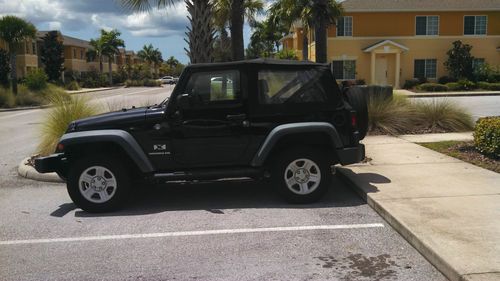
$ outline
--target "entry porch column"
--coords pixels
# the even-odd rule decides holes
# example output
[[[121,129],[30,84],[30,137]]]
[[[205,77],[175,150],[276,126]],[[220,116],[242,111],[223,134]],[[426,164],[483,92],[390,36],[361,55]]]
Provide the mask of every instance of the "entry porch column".
[[[396,57],[395,78],[395,82],[394,89],[399,89],[400,85],[400,64],[400,57],[401,53],[399,52],[396,53]]]
[[[371,52],[371,69],[370,67],[371,73],[370,84],[374,85],[375,83],[376,85],[375,77],[375,73],[376,69],[375,66],[376,60],[376,56],[375,52]]]

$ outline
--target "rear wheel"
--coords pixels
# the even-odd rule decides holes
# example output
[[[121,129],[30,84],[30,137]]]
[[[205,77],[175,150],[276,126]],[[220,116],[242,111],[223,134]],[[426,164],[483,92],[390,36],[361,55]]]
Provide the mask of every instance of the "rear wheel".
[[[81,159],[74,163],[67,180],[67,189],[70,196],[74,203],[83,210],[90,212],[106,212],[116,210],[123,206],[128,196],[130,188],[130,178],[124,165],[119,161],[111,157],[107,157],[89,156],[89,157]]]
[[[331,175],[330,162],[323,152],[319,150],[306,147],[296,147],[285,151],[276,156],[273,166],[273,170],[272,175],[273,183],[286,200],[292,203],[310,203],[318,201],[325,193],[331,183]]]
[[[353,107],[356,112],[358,130],[360,134],[360,140],[366,136],[368,129],[368,105],[367,107],[368,100],[367,95],[369,94],[360,87],[352,87],[347,90],[346,94],[349,104]]]

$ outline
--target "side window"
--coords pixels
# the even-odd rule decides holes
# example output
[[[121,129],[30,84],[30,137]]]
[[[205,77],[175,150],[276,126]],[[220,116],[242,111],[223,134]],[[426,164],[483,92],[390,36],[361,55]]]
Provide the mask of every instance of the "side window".
[[[297,103],[317,103],[327,101],[325,89],[321,85],[321,81],[322,72],[315,69],[309,70],[301,70],[297,71],[291,70],[261,70],[258,74],[259,102],[262,104],[274,104]]]
[[[240,88],[240,73],[236,70],[230,70],[226,71],[202,72],[194,73],[190,78],[187,85],[185,93],[189,95],[195,106],[216,104],[235,103],[239,102],[241,93]]]

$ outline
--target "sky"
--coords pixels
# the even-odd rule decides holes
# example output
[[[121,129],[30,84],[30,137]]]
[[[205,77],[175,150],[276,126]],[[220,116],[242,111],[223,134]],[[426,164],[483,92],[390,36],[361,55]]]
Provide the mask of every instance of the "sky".
[[[141,49],[143,45],[151,43],[154,47],[159,48],[165,58],[172,56],[186,64],[189,60],[184,49],[187,45],[184,40],[188,24],[187,11],[183,0],[171,7],[160,9],[154,9],[148,13],[133,13],[125,9],[120,5],[118,0],[0,0],[0,16],[9,15],[15,15],[31,22],[41,31],[52,30],[59,30],[65,35],[87,40],[98,37],[100,29],[118,29],[122,34],[121,38],[125,41],[126,49],[137,51]],[[245,23],[244,32],[245,47],[248,43],[251,32],[249,25]]]

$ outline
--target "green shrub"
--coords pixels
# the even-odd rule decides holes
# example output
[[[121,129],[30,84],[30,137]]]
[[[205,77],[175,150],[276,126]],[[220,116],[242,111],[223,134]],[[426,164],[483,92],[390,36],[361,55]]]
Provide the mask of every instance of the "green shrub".
[[[94,115],[98,113],[96,106],[91,104],[87,98],[83,97],[75,97],[68,100],[62,96],[55,95],[50,98],[50,102],[55,106],[48,111],[42,126],[41,142],[39,143],[37,151],[42,156],[53,153],[58,142],[61,137],[66,131],[68,126],[72,121]]]
[[[403,86],[404,89],[412,89],[418,86],[420,83],[418,79],[413,79],[409,80],[406,80]]]
[[[6,88],[9,87],[9,83],[10,63],[10,59],[9,55],[5,50],[1,49],[0,50],[0,86],[2,86]]]
[[[64,87],[68,90],[73,91],[79,90],[81,89],[77,81],[72,81],[69,83]]]
[[[25,78],[25,83],[28,88],[29,89],[33,91],[38,91],[46,88],[47,87],[47,83],[48,77],[42,69],[37,69],[28,73]]]
[[[15,105],[15,97],[10,89],[5,89],[7,88],[0,87],[0,107],[3,108],[7,108],[14,107]]]
[[[457,82],[460,86],[462,90],[471,90],[476,88],[476,84],[473,82],[466,79],[462,79]]]
[[[438,81],[439,84],[446,84],[450,83],[457,82],[457,79],[454,78],[449,76],[443,76],[439,78]]]
[[[159,87],[161,86],[161,82],[156,80],[150,79],[143,79],[141,80],[126,80],[125,85],[127,87]]]
[[[460,84],[456,82],[449,82],[451,83],[447,83],[446,86],[448,87],[449,91],[458,91],[462,90],[462,88]]]
[[[395,135],[396,134],[409,132],[413,130],[418,122],[418,115],[417,113],[407,98],[396,95],[392,99],[381,97],[383,96],[377,96],[369,99],[368,103],[369,125],[369,130],[375,132]]]
[[[478,89],[489,90],[490,87],[490,83],[481,81],[479,82],[477,82],[476,85]]]
[[[413,103],[414,106],[419,116],[419,122],[422,127],[432,131],[448,131],[446,132],[467,131],[472,130],[473,124],[472,116],[463,108],[454,102],[446,99],[436,100],[434,100],[427,102],[418,101]]]
[[[480,151],[481,153],[492,156],[496,158],[500,158],[500,116],[493,117],[481,118],[477,121],[474,131],[474,141],[476,149]]]
[[[105,74],[98,73],[95,69],[90,71],[81,73],[81,86],[84,88],[95,88],[104,87],[108,86],[109,81],[108,80],[108,76]]]
[[[418,86],[417,87],[418,90],[429,92],[444,92],[448,91],[448,87],[445,85],[443,85],[435,83],[425,83]]]

